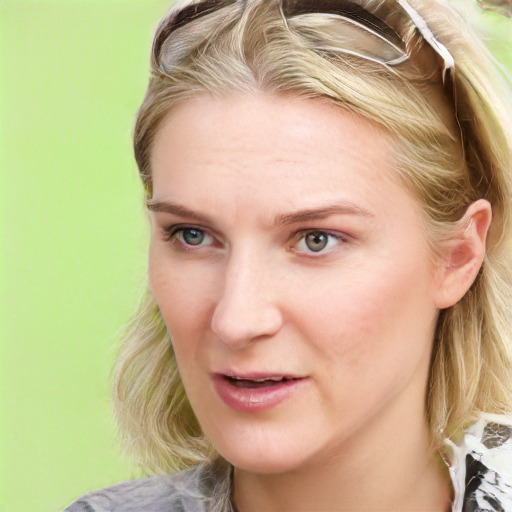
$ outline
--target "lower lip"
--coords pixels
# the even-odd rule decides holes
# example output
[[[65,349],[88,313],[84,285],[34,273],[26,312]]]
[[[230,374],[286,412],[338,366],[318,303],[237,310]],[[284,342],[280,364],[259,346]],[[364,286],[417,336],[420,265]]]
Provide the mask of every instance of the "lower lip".
[[[255,388],[244,388],[233,385],[229,380],[222,376],[214,376],[214,382],[215,388],[222,401],[229,407],[237,411],[246,412],[257,412],[267,410],[279,404],[295,392],[302,384],[305,380],[304,378],[287,380],[263,387]]]

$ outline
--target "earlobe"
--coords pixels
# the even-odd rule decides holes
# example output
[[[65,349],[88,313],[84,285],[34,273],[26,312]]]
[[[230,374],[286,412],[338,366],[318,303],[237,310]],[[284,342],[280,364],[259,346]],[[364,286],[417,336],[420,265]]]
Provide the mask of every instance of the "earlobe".
[[[453,305],[459,301],[469,289],[475,280],[483,262],[486,250],[486,240],[492,217],[492,211],[490,203],[486,200],[480,199],[469,206],[459,223],[461,228],[454,233],[453,239],[447,245],[440,262],[438,285],[436,292],[435,304],[437,308],[444,309]]]

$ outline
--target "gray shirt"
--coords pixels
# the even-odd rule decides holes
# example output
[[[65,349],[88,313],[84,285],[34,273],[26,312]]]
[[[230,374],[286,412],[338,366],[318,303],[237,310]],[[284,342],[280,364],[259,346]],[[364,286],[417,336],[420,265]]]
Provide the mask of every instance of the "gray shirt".
[[[221,459],[212,464],[202,464],[190,469],[171,475],[161,475],[125,482],[86,494],[66,508],[64,512],[229,512],[233,510],[230,501],[231,475],[231,467]]]

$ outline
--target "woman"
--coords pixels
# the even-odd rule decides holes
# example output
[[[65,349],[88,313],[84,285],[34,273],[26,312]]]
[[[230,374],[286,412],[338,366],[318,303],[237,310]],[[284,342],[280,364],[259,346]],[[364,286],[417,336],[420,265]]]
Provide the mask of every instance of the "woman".
[[[129,329],[115,369],[115,406],[128,447],[148,469],[163,472],[192,468],[170,476],[157,476],[90,493],[70,506],[67,511],[196,510],[278,511],[405,510],[445,511],[512,510],[511,440],[512,372],[509,307],[511,294],[510,234],[512,141],[509,97],[492,65],[492,58],[452,11],[435,1],[236,0],[182,2],[162,21],[154,38],[151,81],[135,127],[135,154],[145,189],[152,234],[149,252],[150,292]]]

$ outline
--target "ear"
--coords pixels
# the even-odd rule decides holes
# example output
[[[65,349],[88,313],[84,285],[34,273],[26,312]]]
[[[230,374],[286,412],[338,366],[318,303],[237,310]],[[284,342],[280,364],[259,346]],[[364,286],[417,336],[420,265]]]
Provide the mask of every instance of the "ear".
[[[450,307],[459,301],[469,289],[475,280],[483,262],[486,250],[486,239],[492,216],[491,204],[486,200],[480,199],[469,206],[459,223],[461,227],[454,234],[453,239],[446,244],[439,262],[438,275],[438,285],[436,291],[435,304],[437,308],[442,309]]]

